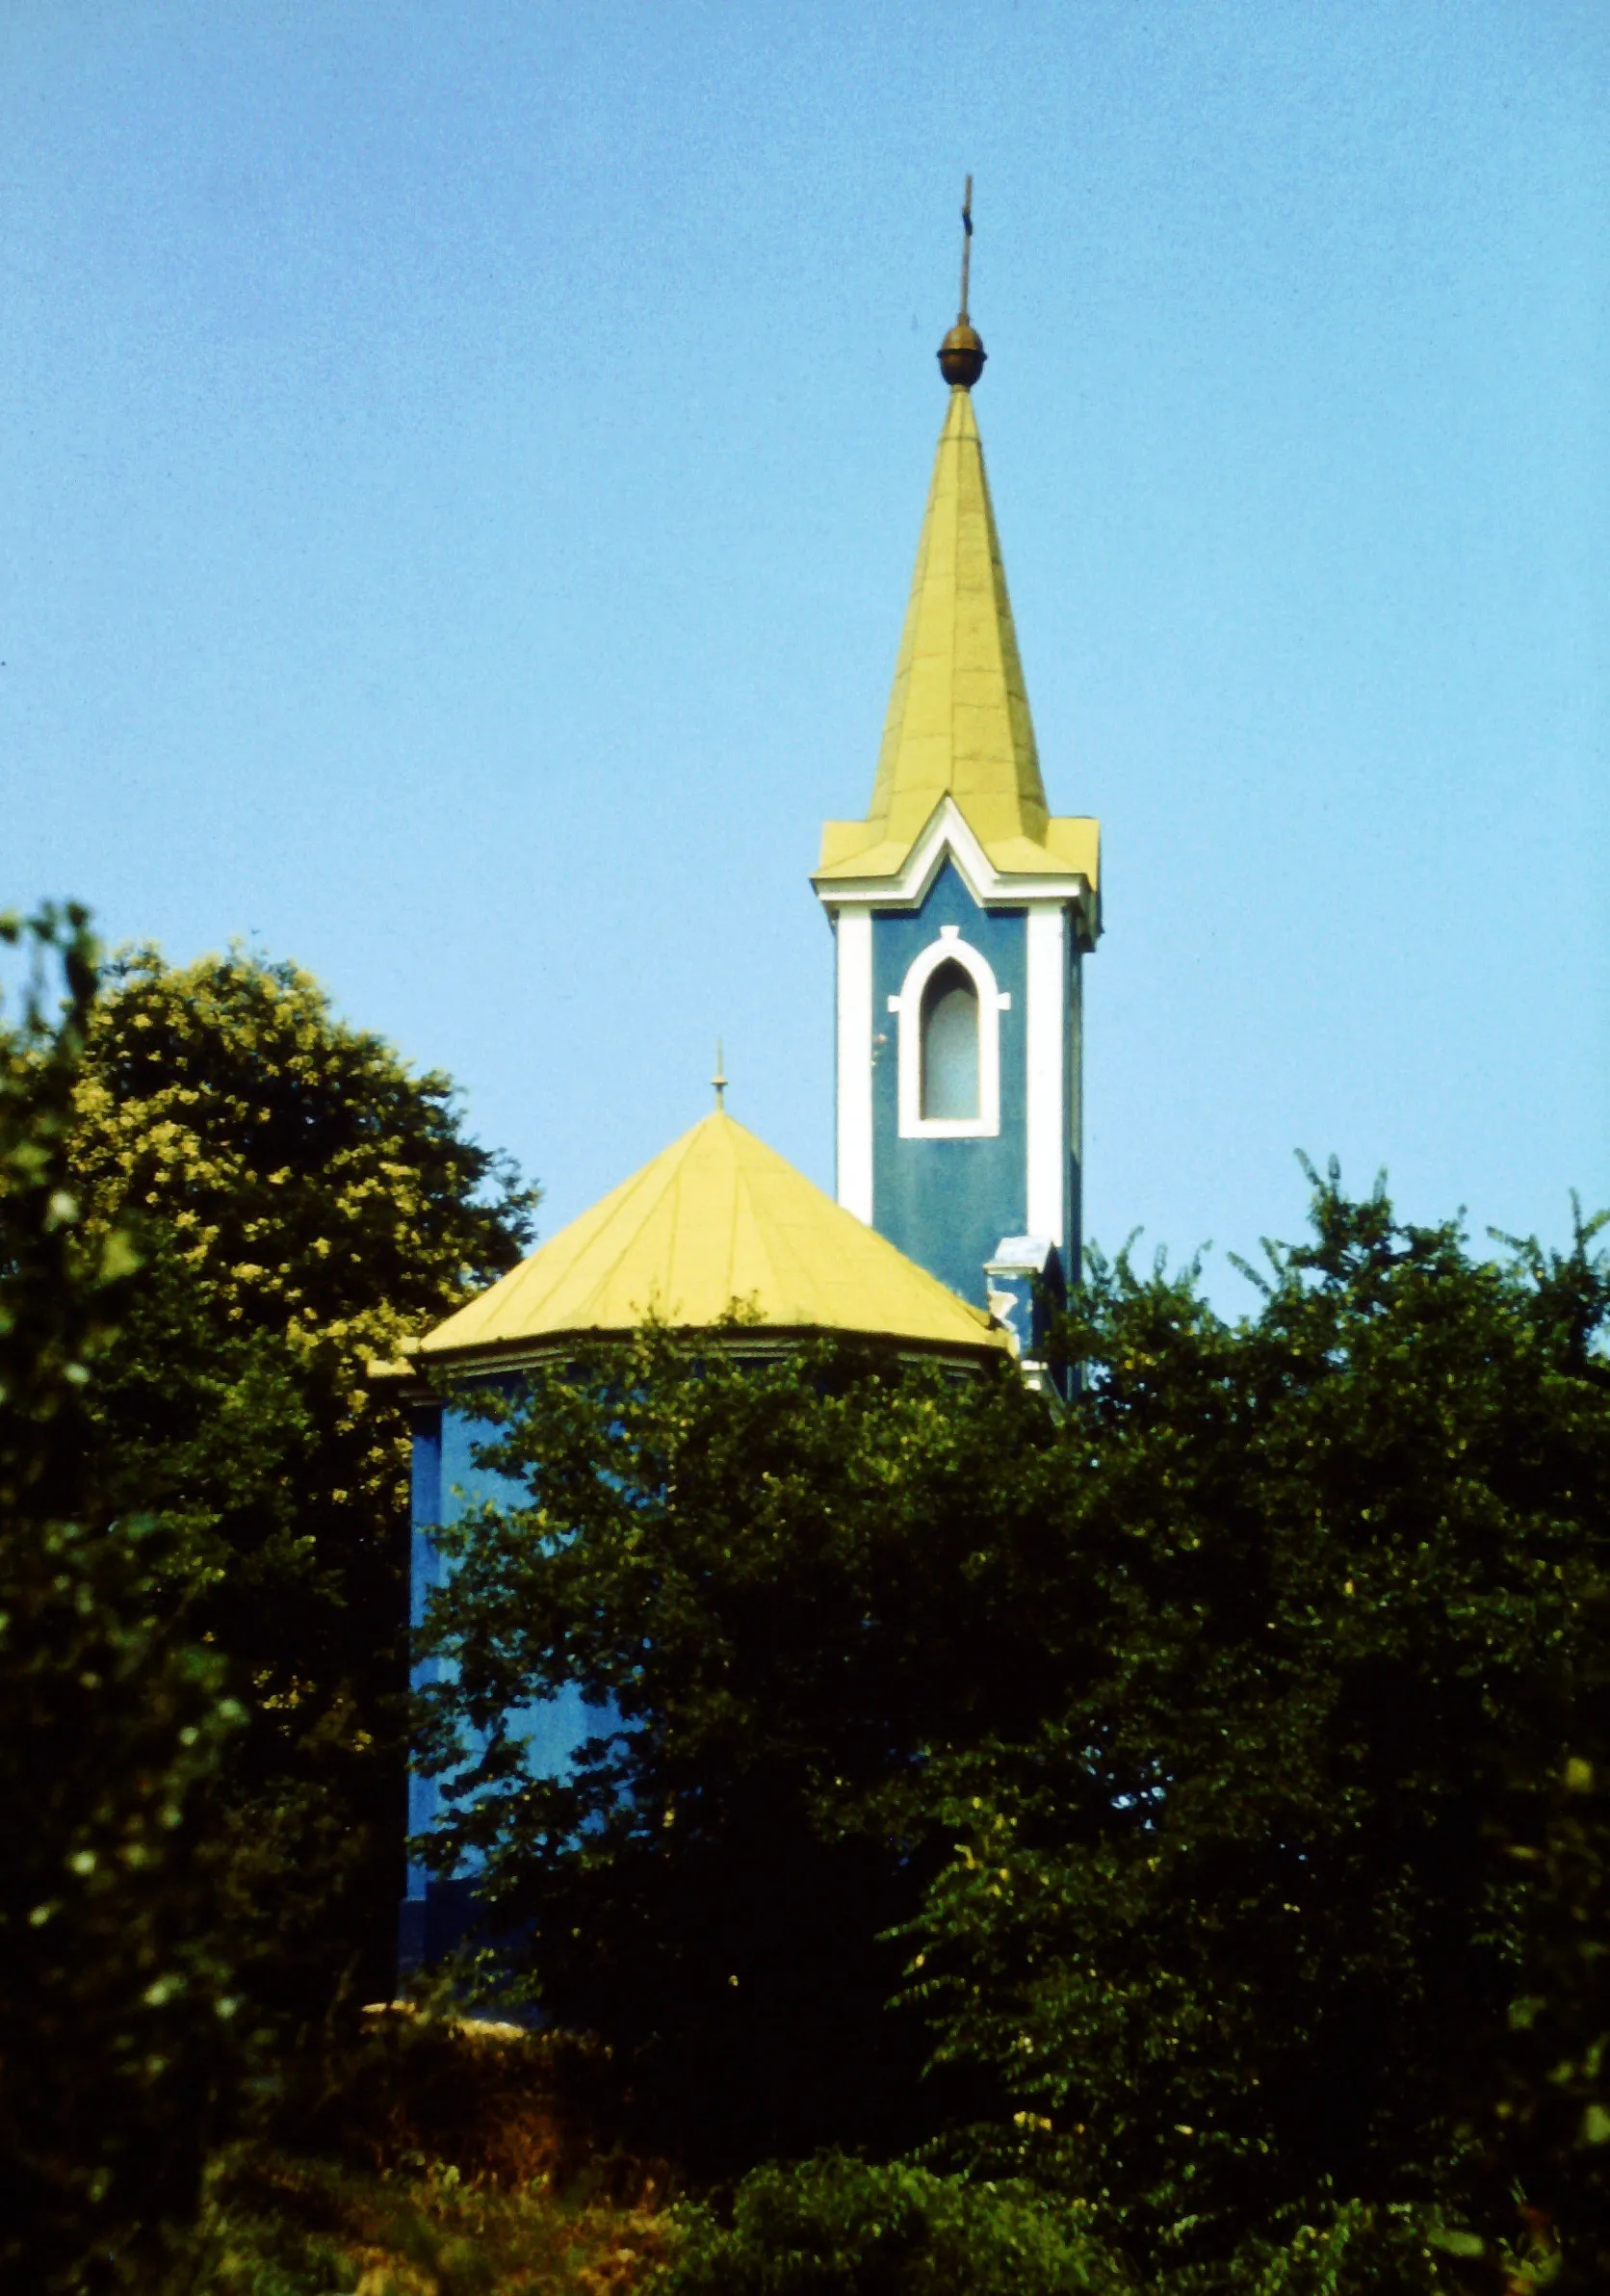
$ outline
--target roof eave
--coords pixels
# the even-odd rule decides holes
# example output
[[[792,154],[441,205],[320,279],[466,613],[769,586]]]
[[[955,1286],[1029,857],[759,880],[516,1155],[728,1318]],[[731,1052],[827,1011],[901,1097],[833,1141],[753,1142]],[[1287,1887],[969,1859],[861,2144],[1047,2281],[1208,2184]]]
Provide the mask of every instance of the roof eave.
[[[396,1384],[401,1399],[417,1402],[439,1399],[440,1386],[475,1376],[488,1377],[534,1369],[603,1346],[617,1346],[630,1342],[636,1327],[579,1326],[568,1330],[418,1351],[406,1363],[373,1363],[367,1368],[370,1382]],[[712,1344],[736,1357],[757,1360],[774,1359],[816,1342],[833,1342],[893,1357],[903,1363],[932,1362],[961,1370],[976,1370],[993,1361],[1013,1359],[1003,1329],[980,1330],[978,1340],[930,1341],[912,1336],[815,1325],[786,1326],[762,1325],[727,1327],[696,1324],[670,1328],[669,1336],[680,1345]]]
[[[1083,943],[1091,948],[1102,930],[1098,883],[1084,869],[1059,867],[1048,851],[1045,867],[1031,870],[1002,869],[992,859],[954,798],[948,794],[939,800],[922,830],[896,864],[869,871],[864,864],[875,852],[891,850],[873,846],[812,874],[813,889],[828,908],[856,902],[912,908],[921,906],[947,856],[953,860],[974,899],[982,905],[1019,904],[1032,900],[1073,901],[1078,909]]]

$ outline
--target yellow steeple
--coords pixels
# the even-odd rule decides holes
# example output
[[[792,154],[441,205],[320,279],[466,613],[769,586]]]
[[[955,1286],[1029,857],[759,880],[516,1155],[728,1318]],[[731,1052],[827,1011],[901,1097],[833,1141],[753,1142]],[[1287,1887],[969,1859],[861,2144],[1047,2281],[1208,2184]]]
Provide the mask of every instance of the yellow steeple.
[[[885,837],[909,848],[945,794],[953,796],[982,843],[1024,837],[1043,844],[1048,810],[971,390],[953,387],[936,457],[869,816]]]
[[[1094,821],[1050,817],[972,396],[984,362],[983,346],[968,320],[965,254],[962,312],[940,352],[940,365],[951,388],[931,482],[870,804],[865,821],[825,823],[817,885],[897,875],[939,805],[951,798],[994,868],[1000,874],[1086,878],[1092,898],[1097,886],[1099,826]],[[963,220],[971,235],[970,201]]]

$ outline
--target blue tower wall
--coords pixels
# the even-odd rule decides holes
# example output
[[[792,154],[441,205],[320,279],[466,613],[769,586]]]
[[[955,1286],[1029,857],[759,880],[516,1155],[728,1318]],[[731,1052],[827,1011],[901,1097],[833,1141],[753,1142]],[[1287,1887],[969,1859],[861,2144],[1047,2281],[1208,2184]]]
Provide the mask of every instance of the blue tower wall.
[[[431,1590],[445,1581],[449,1566],[432,1533],[487,1504],[512,1509],[531,1503],[525,1486],[480,1464],[474,1453],[497,1432],[491,1425],[449,1405],[420,1409],[414,1422],[411,1483],[410,1621],[415,1631],[423,1625]],[[410,1860],[399,1931],[399,1963],[402,1973],[443,1958],[475,1922],[474,1865],[444,1880],[422,1864]],[[556,1697],[516,1711],[509,1719],[527,1742],[529,1765],[538,1774],[558,1775],[564,1770],[583,1742],[610,1728],[610,1716],[584,1705],[579,1688],[569,1686]],[[444,1812],[443,1780],[409,1771],[408,1828],[410,1839],[432,1831]],[[411,1679],[416,1688],[444,1678],[447,1662],[434,1657],[415,1661]]]
[[[952,863],[947,859],[919,909],[874,913],[872,925],[873,1063],[873,1224],[880,1233],[975,1306],[988,1305],[984,1268],[1003,1236],[1022,1232],[1026,1219],[1026,911],[979,906]],[[995,1137],[903,1138],[899,1135],[897,1026],[887,1001],[901,990],[909,966],[948,924],[985,956],[1011,1004],[1000,1015],[1000,1128]]]

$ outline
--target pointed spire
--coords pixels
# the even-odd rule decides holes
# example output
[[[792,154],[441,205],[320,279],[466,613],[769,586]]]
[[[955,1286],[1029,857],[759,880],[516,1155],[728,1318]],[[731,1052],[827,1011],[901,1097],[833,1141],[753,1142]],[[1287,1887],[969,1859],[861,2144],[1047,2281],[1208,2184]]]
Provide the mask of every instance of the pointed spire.
[[[931,483],[869,817],[884,839],[909,847],[945,795],[951,796],[983,844],[1019,836],[1043,843],[1048,809],[976,423],[968,388],[953,386]]]
[[[871,798],[865,821],[826,822],[815,883],[825,900],[837,883],[895,877],[944,800],[953,800],[994,869],[1002,874],[1083,880],[1083,933],[1091,945],[1098,930],[1099,824],[1090,819],[1050,817],[971,391],[986,355],[969,316],[972,177],[964,195],[960,312],[938,355],[951,393],[935,460]]]

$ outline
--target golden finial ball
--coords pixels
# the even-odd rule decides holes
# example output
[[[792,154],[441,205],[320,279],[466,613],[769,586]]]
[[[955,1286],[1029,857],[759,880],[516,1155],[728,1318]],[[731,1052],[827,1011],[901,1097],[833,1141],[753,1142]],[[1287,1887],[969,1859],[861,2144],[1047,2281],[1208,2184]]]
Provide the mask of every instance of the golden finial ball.
[[[981,374],[987,355],[981,339],[968,321],[960,320],[946,335],[937,354],[943,377],[950,386],[973,387]]]

